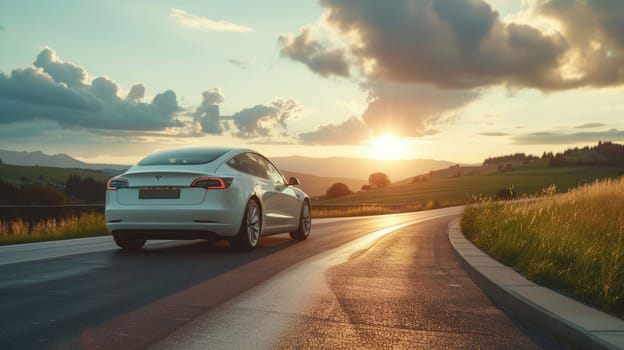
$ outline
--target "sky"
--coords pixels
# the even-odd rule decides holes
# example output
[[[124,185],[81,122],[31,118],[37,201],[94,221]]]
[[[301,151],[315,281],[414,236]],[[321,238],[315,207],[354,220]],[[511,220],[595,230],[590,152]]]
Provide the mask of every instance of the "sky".
[[[624,2],[617,0],[326,0],[133,1],[31,0],[0,2],[0,149],[65,153],[87,162],[130,164],[159,149],[193,146],[248,147],[272,157],[295,155],[315,157],[338,156],[383,159],[436,159],[464,163],[478,163],[489,157],[521,152],[535,155],[605,141],[624,142]]]

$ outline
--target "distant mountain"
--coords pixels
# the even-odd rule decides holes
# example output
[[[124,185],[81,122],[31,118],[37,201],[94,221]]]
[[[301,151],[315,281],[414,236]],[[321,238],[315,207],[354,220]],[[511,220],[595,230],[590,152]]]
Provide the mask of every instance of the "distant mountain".
[[[110,173],[118,173],[128,168],[128,165],[104,164],[91,164],[80,161],[66,154],[49,155],[40,151],[28,152],[25,151],[21,152],[5,150],[0,150],[0,160],[5,164],[25,166],[41,166],[65,168],[73,168],[97,170]]]
[[[410,177],[423,174],[433,170],[443,169],[455,164],[451,162],[445,161],[421,159],[405,160],[378,160],[355,158],[336,157],[328,158],[317,158],[297,156],[291,156],[289,157],[274,157],[270,159],[281,169],[287,169],[291,171],[325,177],[337,177],[355,179],[362,179],[366,184],[368,181],[368,176],[375,172],[382,172],[388,174],[392,182],[398,181]]]
[[[444,161],[422,159],[389,161],[358,158],[335,157],[327,158],[318,158],[298,156],[288,157],[271,157],[272,161],[281,169],[288,173],[297,173],[291,176],[301,177],[302,182],[308,182],[302,187],[312,195],[324,194],[326,189],[335,182],[344,182],[351,190],[356,191],[360,189],[362,185],[368,183],[368,176],[375,172],[382,172],[388,174],[392,182],[398,181],[435,170],[447,168],[455,163]],[[23,152],[0,150],[0,160],[6,164],[26,166],[42,166],[65,168],[74,168],[96,170],[113,174],[117,174],[127,169],[129,165],[107,164],[93,164],[80,161],[66,154],[49,155],[40,151],[30,152]]]

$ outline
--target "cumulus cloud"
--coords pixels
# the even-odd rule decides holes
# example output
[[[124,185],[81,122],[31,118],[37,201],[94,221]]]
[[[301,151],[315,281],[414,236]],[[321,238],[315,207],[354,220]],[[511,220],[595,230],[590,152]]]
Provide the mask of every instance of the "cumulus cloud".
[[[339,145],[356,144],[361,143],[370,137],[370,129],[362,120],[356,117],[352,117],[347,120],[338,124],[329,124],[320,126],[317,130],[310,132],[299,134],[299,140],[301,144],[316,145]]]
[[[324,76],[334,75],[347,76],[351,66],[356,66],[369,79],[432,85],[447,89],[468,89],[496,85],[547,90],[558,90],[589,86],[610,86],[624,84],[624,30],[621,25],[624,21],[624,3],[617,1],[595,0],[541,0],[533,2],[532,15],[560,23],[556,30],[544,30],[528,22],[524,23],[503,21],[497,12],[484,0],[395,0],[391,4],[374,0],[319,0],[326,11],[324,18],[344,40],[348,50],[337,48],[313,37],[311,28],[304,28],[298,36],[284,35],[279,38],[282,55],[305,64],[313,71]]]
[[[324,32],[315,27],[304,27],[298,35],[288,34],[278,37],[281,55],[305,64],[310,70],[324,77],[337,76],[349,77],[351,72],[356,72],[362,88],[368,92],[368,106],[360,120],[373,134],[395,133],[405,137],[416,137],[436,133],[437,127],[449,121],[450,115],[478,97],[482,88],[499,85],[511,88],[535,88],[545,91],[562,90],[590,86],[611,86],[624,84],[624,2],[612,0],[535,0],[527,18],[543,19],[547,22],[516,21],[500,18],[499,13],[483,0],[395,0],[390,3],[374,0],[319,0],[325,11],[322,19],[341,40],[340,44],[322,37]],[[301,134],[300,141],[323,140],[323,132],[331,141],[331,135],[343,124],[329,124],[311,133]],[[483,136],[509,136],[496,133],[484,133]],[[583,128],[601,127],[596,122]],[[581,138],[586,134],[573,134]]]
[[[421,1],[403,0],[393,1],[391,7],[386,3],[373,0],[321,0],[321,4],[326,8],[328,21],[342,34],[356,34],[360,41],[352,45],[351,53],[367,64],[365,68],[369,76],[394,81],[430,84],[446,88],[471,88],[496,84],[556,88],[564,84],[558,72],[559,62],[567,48],[566,40],[558,34],[547,35],[527,25],[507,24],[501,21],[497,12],[482,0],[425,0]]]
[[[611,129],[604,131],[591,131],[570,133],[556,132],[538,132],[515,136],[513,137],[514,143],[519,144],[566,144],[571,143],[596,142],[601,140],[618,141],[624,141],[624,131],[616,129]]]
[[[145,94],[145,86],[142,84],[136,84],[131,87],[131,88],[127,96],[126,95],[126,100],[137,103],[138,102],[139,102],[144,98]]]
[[[98,77],[89,82],[86,70],[72,63],[61,61],[52,49],[45,48],[37,57],[33,65],[13,70],[8,76],[0,72],[0,123],[4,124],[37,119],[53,121],[65,125],[101,129],[134,130],[161,130],[165,128],[183,126],[182,122],[175,118],[180,109],[175,94],[172,90],[157,94],[150,103],[143,103],[130,99],[123,99],[119,96],[120,86],[107,77]]]
[[[318,41],[311,38],[311,30],[308,28],[304,28],[299,35],[295,36],[290,34],[280,36],[278,39],[281,49],[280,54],[293,60],[301,62],[308,66],[310,70],[324,77],[332,75],[346,77],[350,77],[349,67],[349,63],[346,57],[346,52],[341,49],[331,49],[326,48]]]
[[[218,88],[213,88],[203,92],[203,99],[201,105],[197,107],[196,111],[193,115],[196,122],[200,123],[203,132],[210,134],[219,135],[223,133],[224,129],[220,117],[219,104],[224,103],[224,97],[222,91]]]
[[[570,79],[580,86],[606,86],[621,85],[624,81],[624,25],[624,2],[615,0],[542,0],[535,3],[535,12],[541,15],[555,20],[561,25],[562,31],[568,40],[570,47],[568,66],[572,76]]]
[[[357,144],[365,142],[372,136],[381,136],[387,134],[392,134],[401,137],[420,137],[439,133],[438,127],[455,121],[457,115],[452,113],[477,97],[478,93],[470,90],[441,90],[429,86],[382,82],[384,81],[370,81],[361,85],[368,91],[368,105],[361,118],[352,117],[342,123],[323,125],[314,131],[300,134],[299,141],[304,144]]]
[[[64,62],[59,60],[54,50],[45,47],[38,55],[33,65],[40,68],[50,76],[54,82],[66,84],[69,88],[84,87],[87,77],[87,72],[82,68],[70,62]]]
[[[452,116],[448,116],[448,112],[460,108],[477,97],[479,93],[469,90],[440,90],[430,86],[395,83],[389,83],[381,81],[370,81],[364,85],[369,90],[368,105],[361,118],[373,132],[378,135],[389,133],[405,137],[418,137],[437,133],[435,126],[447,123],[452,120]]]
[[[244,109],[230,116],[236,128],[233,135],[240,138],[250,138],[267,137],[276,136],[271,132],[276,128],[280,130],[283,137],[286,133],[287,127],[287,120],[297,115],[302,110],[298,103],[292,100],[280,99],[276,99],[268,105],[257,105],[253,107]]]
[[[201,29],[215,31],[247,32],[252,31],[252,28],[245,26],[225,21],[216,21],[205,17],[201,17],[180,9],[172,8],[169,13],[171,17],[184,26],[196,29]]]

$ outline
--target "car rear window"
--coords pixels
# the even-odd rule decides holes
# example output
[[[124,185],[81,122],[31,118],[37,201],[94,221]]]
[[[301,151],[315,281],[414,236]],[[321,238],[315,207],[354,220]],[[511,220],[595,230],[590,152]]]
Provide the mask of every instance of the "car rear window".
[[[227,149],[216,149],[212,150],[200,149],[184,149],[180,150],[171,150],[158,152],[148,156],[137,164],[143,166],[148,165],[193,165],[210,163],[228,151]]]

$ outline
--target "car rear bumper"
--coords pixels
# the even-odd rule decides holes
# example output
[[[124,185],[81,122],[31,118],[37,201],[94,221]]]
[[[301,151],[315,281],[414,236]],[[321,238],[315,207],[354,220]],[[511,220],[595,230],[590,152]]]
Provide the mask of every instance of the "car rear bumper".
[[[164,206],[160,208],[151,207],[147,208],[123,206],[113,208],[107,207],[105,213],[107,228],[110,233],[117,233],[121,232],[125,235],[140,235],[150,239],[164,238],[169,239],[191,239],[195,236],[201,237],[212,235],[231,237],[237,234],[241,224],[242,213],[237,214],[235,210],[222,208],[214,209],[201,208],[197,206]]]

